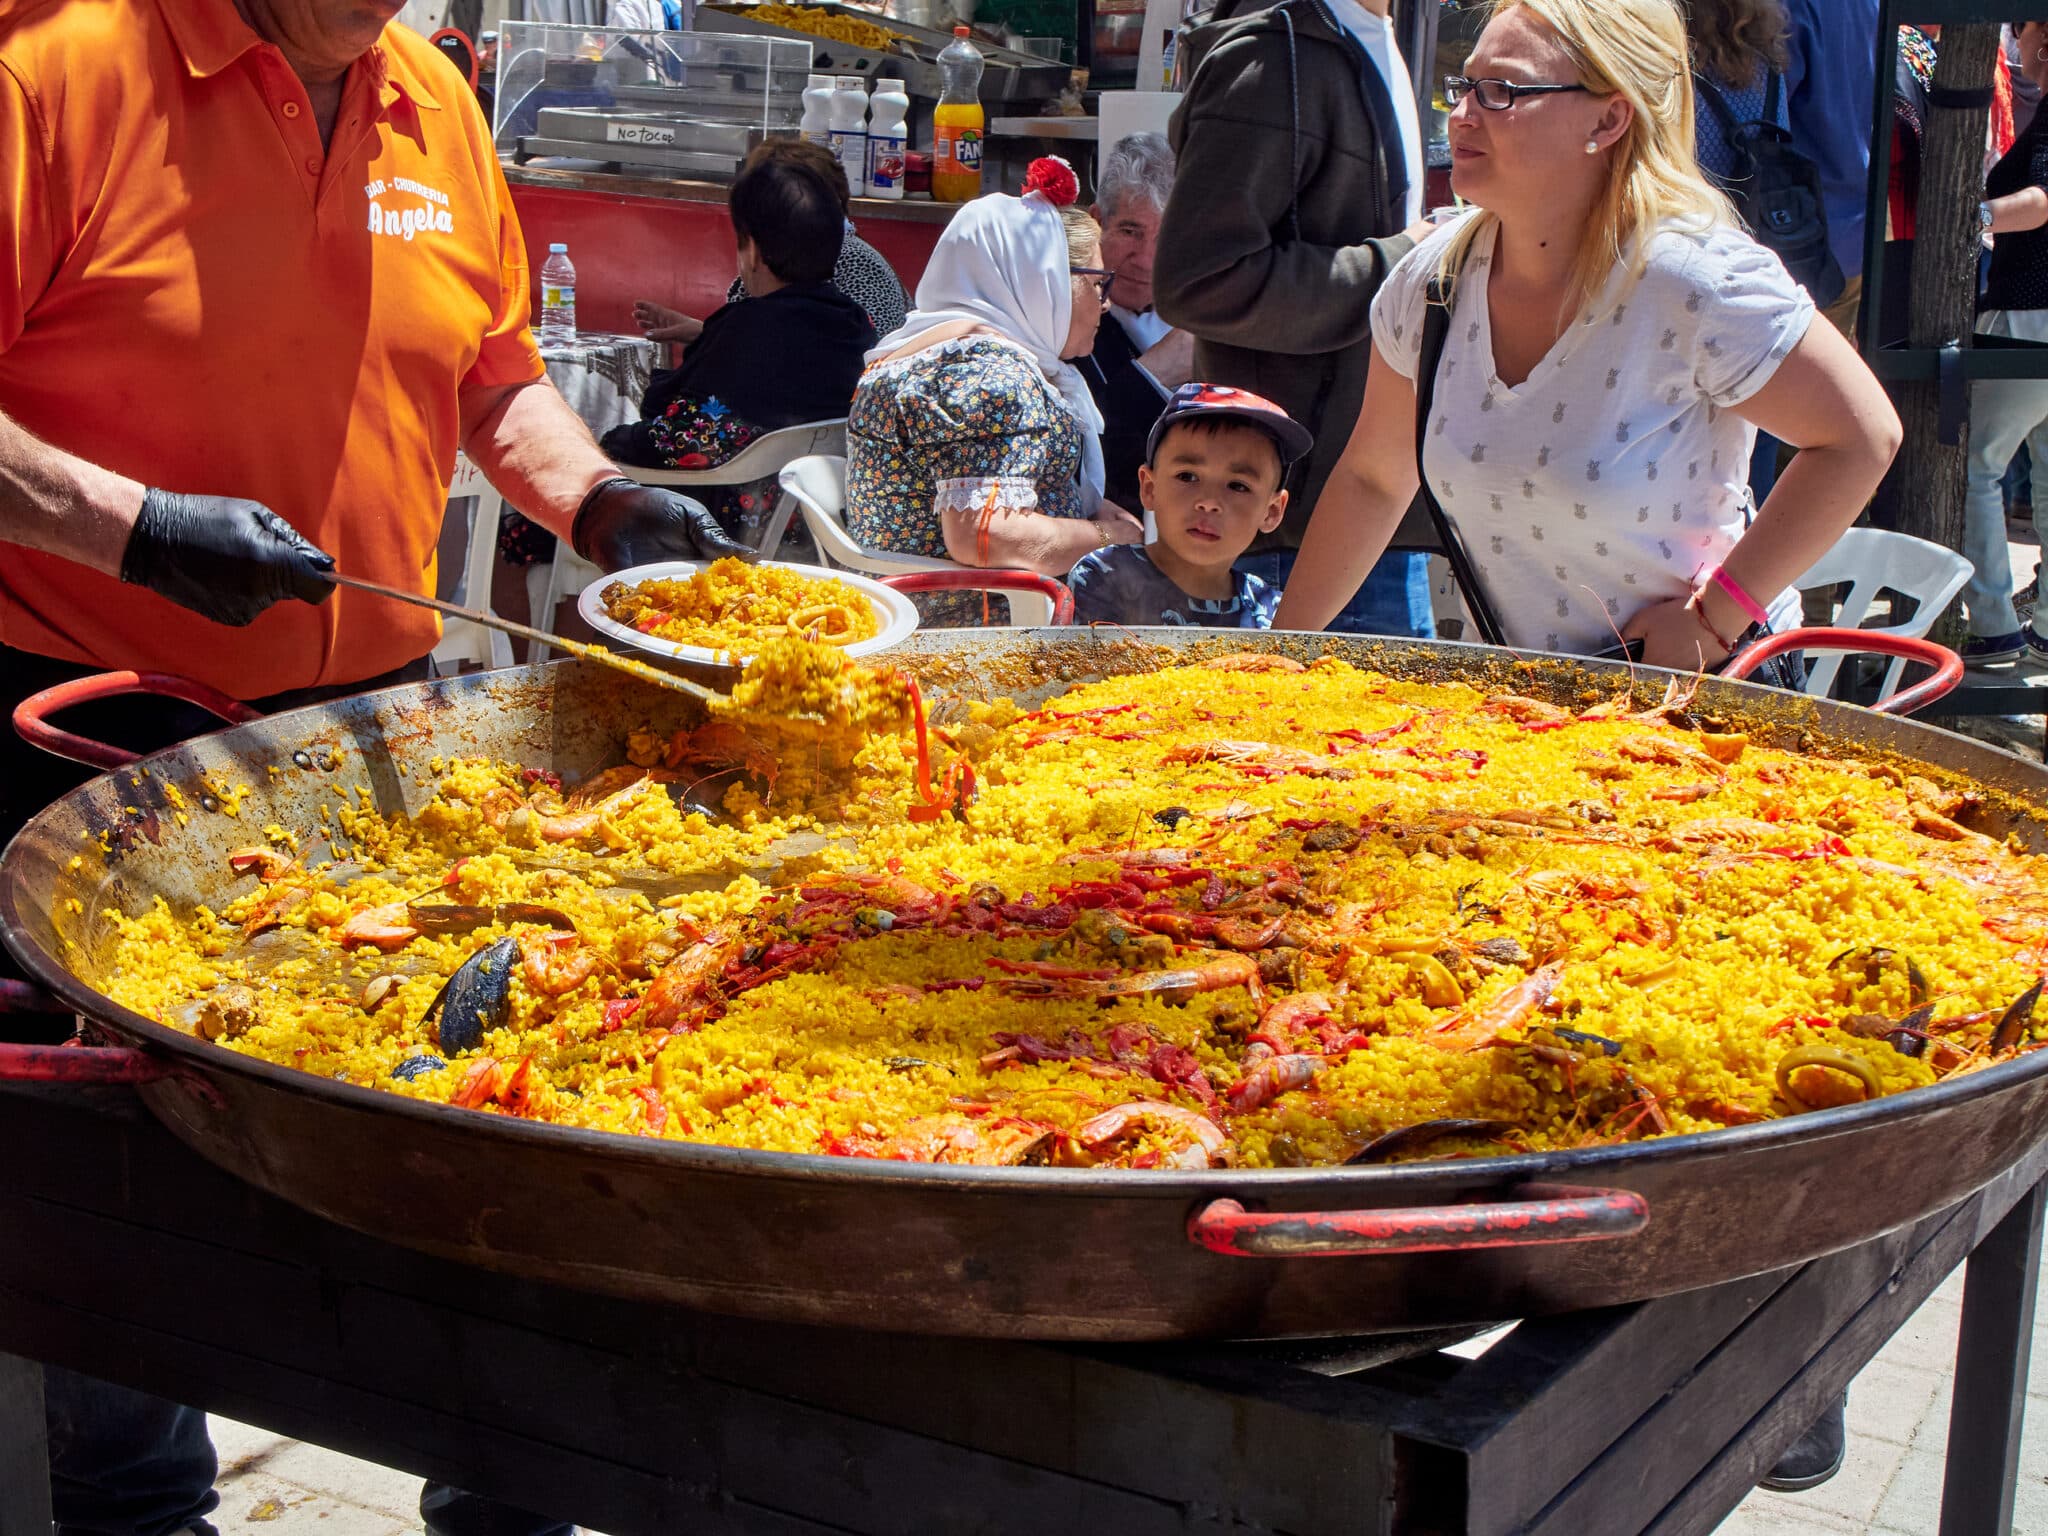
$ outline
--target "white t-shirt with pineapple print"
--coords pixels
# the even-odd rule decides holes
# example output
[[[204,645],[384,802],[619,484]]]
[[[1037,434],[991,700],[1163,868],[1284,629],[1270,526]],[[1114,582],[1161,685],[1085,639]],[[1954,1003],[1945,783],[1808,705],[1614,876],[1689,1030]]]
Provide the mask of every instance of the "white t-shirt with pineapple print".
[[[1457,284],[1426,437],[1423,471],[1464,541],[1511,647],[1589,655],[1616,646],[1615,630],[1646,605],[1687,595],[1701,568],[1719,562],[1740,538],[1751,512],[1746,478],[1756,429],[1730,409],[1760,390],[1807,332],[1816,308],[1775,255],[1737,230],[1664,228],[1652,237],[1644,272],[1633,280],[1622,262],[1598,297],[1521,384],[1509,389],[1494,374],[1487,292],[1495,229],[1475,240]],[[1458,220],[1427,237],[1390,271],[1371,308],[1376,346],[1397,371],[1414,378],[1429,284]],[[1776,628],[1796,613],[1796,597],[1787,592],[1768,604]]]

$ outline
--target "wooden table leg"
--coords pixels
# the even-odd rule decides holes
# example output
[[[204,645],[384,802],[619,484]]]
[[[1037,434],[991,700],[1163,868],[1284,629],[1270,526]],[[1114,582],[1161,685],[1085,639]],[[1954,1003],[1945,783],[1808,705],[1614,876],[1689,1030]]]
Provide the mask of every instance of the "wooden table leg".
[[[0,1536],[50,1536],[52,1525],[47,1435],[44,1412],[43,1369],[39,1362],[0,1352]]]
[[[2044,1205],[2048,1205],[2048,1180],[2016,1203],[1968,1259],[1946,1459],[1940,1536],[2006,1536],[2011,1531],[2041,1254]]]

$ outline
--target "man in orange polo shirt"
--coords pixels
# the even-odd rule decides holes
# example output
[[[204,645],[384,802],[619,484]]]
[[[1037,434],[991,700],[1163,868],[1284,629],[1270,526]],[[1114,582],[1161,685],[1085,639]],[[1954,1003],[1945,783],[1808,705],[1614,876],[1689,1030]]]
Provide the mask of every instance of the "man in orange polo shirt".
[[[363,685],[420,663],[438,636],[432,613],[327,584],[327,568],[430,593],[443,507],[458,448],[518,507],[604,565],[736,551],[696,503],[622,479],[546,378],[528,327],[528,274],[521,236],[486,124],[464,82],[422,38],[387,23],[396,0],[11,0],[0,8],[0,529],[0,657],[15,687],[73,669],[146,668],[183,673],[250,701]]]
[[[547,380],[528,328],[528,272],[520,233],[486,125],[465,83],[422,38],[389,23],[399,0],[0,0],[0,681],[0,707],[63,677],[112,667],[175,671],[270,706],[423,674],[437,621],[418,609],[330,586],[330,568],[428,593],[449,477],[461,449],[512,502],[603,567],[739,552],[695,502],[621,478]],[[155,1536],[206,1526],[213,1458],[198,1414],[51,1372],[53,1480],[60,1529]],[[69,767],[18,747],[9,731],[0,750],[0,838],[68,782]],[[133,747],[158,748],[192,727],[136,707],[92,727]]]

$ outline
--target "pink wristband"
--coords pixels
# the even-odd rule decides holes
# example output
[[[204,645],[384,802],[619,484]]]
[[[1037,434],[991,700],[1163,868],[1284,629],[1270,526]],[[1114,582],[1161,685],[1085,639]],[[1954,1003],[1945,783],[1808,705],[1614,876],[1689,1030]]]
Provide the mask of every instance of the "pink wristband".
[[[1742,613],[1753,623],[1768,627],[1769,617],[1765,609],[1717,564],[1708,571],[1708,579],[1720,588],[1735,601]]]

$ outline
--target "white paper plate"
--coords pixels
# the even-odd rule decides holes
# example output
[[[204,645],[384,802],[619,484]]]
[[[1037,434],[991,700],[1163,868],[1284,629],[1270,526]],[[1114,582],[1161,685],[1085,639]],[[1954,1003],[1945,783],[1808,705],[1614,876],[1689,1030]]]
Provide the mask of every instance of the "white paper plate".
[[[731,652],[670,641],[642,633],[609,617],[601,600],[601,592],[614,582],[636,583],[653,580],[686,580],[705,567],[700,562],[672,561],[631,568],[598,578],[583,589],[577,603],[579,613],[605,641],[652,654],[716,665],[746,660],[748,652]],[[863,656],[898,645],[918,628],[918,613],[910,598],[873,580],[852,573],[810,565],[781,562],[761,563],[807,576],[838,581],[860,593],[872,606],[881,628],[874,637],[840,648],[849,656]]]

